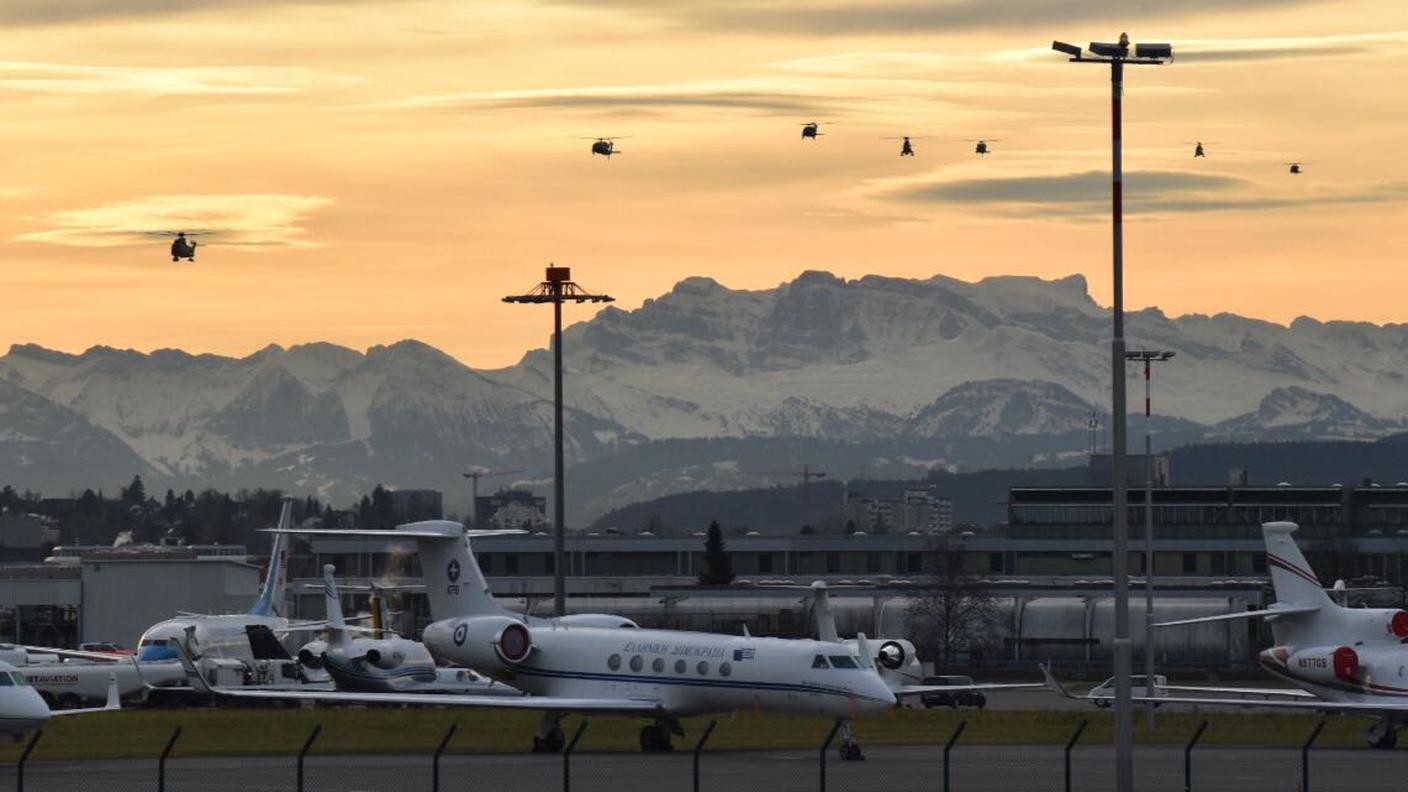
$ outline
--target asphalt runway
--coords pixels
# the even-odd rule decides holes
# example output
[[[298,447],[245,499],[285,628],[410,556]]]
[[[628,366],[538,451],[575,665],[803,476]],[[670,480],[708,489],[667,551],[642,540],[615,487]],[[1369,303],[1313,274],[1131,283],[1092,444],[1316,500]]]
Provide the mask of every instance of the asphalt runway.
[[[959,746],[952,752],[953,791],[1056,792],[1063,789],[1062,749],[1057,746]],[[817,751],[705,752],[700,790],[727,792],[809,792],[819,789]],[[1298,749],[1254,749],[1207,747],[1194,752],[1192,789],[1201,792],[1292,792],[1300,785],[1300,755]],[[833,753],[827,758],[828,790],[851,792],[932,792],[942,789],[942,747],[870,747],[865,762],[839,762]],[[572,759],[572,789],[581,792],[663,792],[692,789],[690,754],[681,752],[671,755],[581,753]],[[431,773],[428,757],[310,757],[306,764],[306,790],[312,792],[412,792],[430,789]],[[562,789],[563,763],[559,756],[494,755],[444,757],[440,789],[449,791],[554,792]],[[295,789],[295,758],[172,759],[167,766],[166,789],[175,792],[258,792]],[[156,761],[33,762],[26,775],[25,792],[120,792],[156,789]],[[1400,792],[1408,786],[1403,777],[1408,755],[1364,749],[1312,750],[1310,791]],[[1183,790],[1182,750],[1177,748],[1145,748],[1136,752],[1137,789],[1174,792]],[[1113,752],[1108,746],[1093,746],[1073,752],[1073,789],[1085,792],[1112,790]],[[0,789],[15,789],[13,767],[0,771]]]

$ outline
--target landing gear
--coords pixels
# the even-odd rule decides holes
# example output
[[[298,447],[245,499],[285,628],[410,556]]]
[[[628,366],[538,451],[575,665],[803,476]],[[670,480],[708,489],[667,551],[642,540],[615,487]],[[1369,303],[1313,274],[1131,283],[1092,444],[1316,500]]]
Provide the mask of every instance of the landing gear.
[[[560,753],[565,745],[565,736],[560,724],[561,713],[550,712],[543,715],[539,723],[533,739],[532,753]]]
[[[1365,739],[1372,748],[1380,750],[1391,750],[1396,747],[1397,741],[1398,724],[1386,719],[1380,721],[1368,729],[1365,735]]]
[[[665,723],[658,722],[642,727],[640,734],[640,744],[642,752],[669,752],[674,750],[671,738],[672,729]]]
[[[839,739],[840,737],[839,752],[840,758],[844,761],[864,761],[865,757],[857,740],[849,719],[841,719],[840,724]]]

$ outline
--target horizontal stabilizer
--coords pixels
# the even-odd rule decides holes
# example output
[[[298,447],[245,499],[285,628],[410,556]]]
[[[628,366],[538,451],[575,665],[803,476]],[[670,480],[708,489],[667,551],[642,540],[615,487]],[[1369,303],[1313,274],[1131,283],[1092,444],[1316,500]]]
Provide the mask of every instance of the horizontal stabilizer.
[[[964,685],[907,685],[891,689],[895,696],[918,695],[928,693],[963,692],[978,691],[1028,689],[1047,689],[1048,685],[1044,683],[1001,683],[995,684],[976,683]]]
[[[1285,607],[1273,607],[1266,609],[1230,613],[1221,615],[1155,623],[1154,627],[1165,627],[1219,622],[1250,618],[1273,618],[1313,613],[1321,610],[1319,605],[1313,606]]]

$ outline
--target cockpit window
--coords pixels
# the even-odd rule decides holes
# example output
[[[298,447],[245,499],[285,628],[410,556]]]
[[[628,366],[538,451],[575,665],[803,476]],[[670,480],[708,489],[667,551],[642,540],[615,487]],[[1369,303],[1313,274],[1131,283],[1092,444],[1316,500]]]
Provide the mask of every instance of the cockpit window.
[[[0,686],[12,686],[14,683],[12,679],[11,674],[7,672],[0,673]]]
[[[840,669],[855,669],[860,667],[853,657],[841,655],[829,656],[833,667]]]
[[[823,669],[830,668],[830,665],[824,655],[816,655],[812,664],[812,669]]]

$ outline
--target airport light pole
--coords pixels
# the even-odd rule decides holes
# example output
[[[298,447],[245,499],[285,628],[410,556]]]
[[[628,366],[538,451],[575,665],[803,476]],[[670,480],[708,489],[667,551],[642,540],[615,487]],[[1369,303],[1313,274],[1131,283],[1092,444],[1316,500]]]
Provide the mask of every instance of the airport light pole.
[[[554,306],[553,364],[554,370],[554,611],[557,616],[565,615],[565,533],[564,450],[562,366],[562,306],[564,302],[591,303],[611,302],[615,299],[608,295],[590,293],[571,280],[571,268],[548,265],[545,280],[524,295],[512,295],[502,298],[505,303],[535,304],[550,303]]]
[[[1156,702],[1151,698],[1154,694],[1152,687],[1155,669],[1154,644],[1154,543],[1152,489],[1155,476],[1155,468],[1152,445],[1151,378],[1153,362],[1167,362],[1177,354],[1169,351],[1140,350],[1126,353],[1126,360],[1142,362],[1145,385],[1145,454],[1146,466],[1145,489],[1145,641],[1144,646],[1145,674],[1146,718],[1146,724],[1149,732],[1156,728]]]
[[[1132,670],[1128,605],[1128,515],[1126,501],[1127,414],[1125,372],[1125,343],[1123,330],[1122,141],[1122,104],[1123,70],[1125,65],[1159,65],[1172,57],[1171,44],[1138,44],[1131,58],[1128,35],[1122,33],[1118,43],[1092,42],[1089,47],[1090,56],[1086,56],[1080,47],[1057,41],[1051,45],[1054,50],[1070,56],[1071,62],[1105,64],[1111,68],[1112,102],[1113,334],[1111,343],[1113,436],[1112,459],[1113,574],[1115,593],[1115,633],[1113,643],[1114,674],[1116,685],[1116,792],[1133,792],[1133,743],[1131,677]]]

